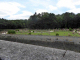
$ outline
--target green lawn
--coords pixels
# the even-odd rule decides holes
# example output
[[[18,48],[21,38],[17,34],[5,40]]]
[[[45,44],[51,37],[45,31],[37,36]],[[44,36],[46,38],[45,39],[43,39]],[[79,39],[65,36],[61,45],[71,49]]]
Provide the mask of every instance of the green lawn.
[[[36,32],[31,32],[31,35],[49,35],[56,36],[56,33],[60,34],[58,35],[61,36],[73,36],[80,37],[80,35],[78,33],[74,33],[70,31],[66,31],[60,30],[54,32],[50,32],[47,30],[31,30]],[[28,31],[17,31],[16,34],[27,35],[29,34]]]

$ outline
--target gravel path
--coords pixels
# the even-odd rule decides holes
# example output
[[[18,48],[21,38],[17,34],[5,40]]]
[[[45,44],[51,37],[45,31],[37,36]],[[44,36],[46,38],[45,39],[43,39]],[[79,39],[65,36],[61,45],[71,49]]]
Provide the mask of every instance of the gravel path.
[[[67,50],[65,54],[65,50],[63,50],[52,48],[39,46],[33,45],[25,44],[14,42],[12,42],[0,40],[0,57],[4,60],[80,60],[80,53],[78,53],[71,51],[68,50],[68,52]],[[64,58],[63,56],[64,54]]]

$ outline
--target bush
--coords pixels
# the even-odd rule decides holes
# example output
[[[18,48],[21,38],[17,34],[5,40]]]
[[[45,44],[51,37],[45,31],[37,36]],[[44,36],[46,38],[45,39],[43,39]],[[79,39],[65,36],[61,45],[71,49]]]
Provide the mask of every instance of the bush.
[[[28,35],[31,35],[31,32],[30,29]]]
[[[34,31],[33,32],[34,34]]]
[[[71,36],[69,33],[68,36]]]
[[[9,34],[15,34],[17,33],[13,30],[9,30],[8,33]]]
[[[31,35],[31,32],[29,32],[28,35]]]
[[[74,31],[77,33],[77,30]]]
[[[74,29],[70,28],[69,27],[69,31],[72,31]]]
[[[16,29],[16,31],[19,31],[19,29]]]
[[[56,36],[59,36],[58,32],[57,34],[56,32]]]

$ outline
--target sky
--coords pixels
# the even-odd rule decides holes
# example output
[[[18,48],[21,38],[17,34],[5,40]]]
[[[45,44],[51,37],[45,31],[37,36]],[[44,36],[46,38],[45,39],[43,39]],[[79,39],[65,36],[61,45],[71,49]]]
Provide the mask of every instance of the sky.
[[[61,14],[67,12],[71,12],[76,13],[74,14],[80,13],[80,0],[0,0],[0,18],[10,19],[14,20],[17,19],[27,19],[36,12],[38,15],[38,13],[47,12],[57,14]]]

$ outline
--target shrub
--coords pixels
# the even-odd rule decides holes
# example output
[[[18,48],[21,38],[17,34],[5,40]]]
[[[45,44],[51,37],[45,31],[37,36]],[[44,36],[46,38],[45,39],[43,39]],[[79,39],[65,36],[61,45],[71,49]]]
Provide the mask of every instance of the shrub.
[[[17,33],[13,30],[9,30],[8,33],[9,34],[15,34]]]
[[[72,31],[74,29],[70,28],[69,27],[69,31]]]
[[[19,31],[19,29],[16,29],[16,31]]]
[[[28,35],[31,35],[31,32],[29,32]]]
[[[30,29],[28,35],[31,35],[31,32]]]
[[[34,34],[34,31],[33,32]]]
[[[77,30],[74,31],[77,33]]]
[[[58,32],[57,34],[56,32],[56,36],[59,36]]]
[[[71,36],[69,33],[68,36]]]

